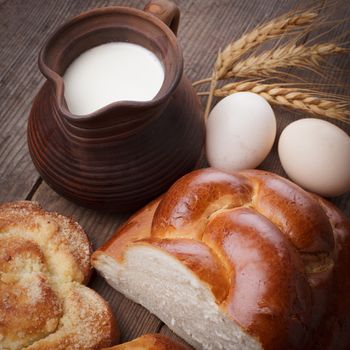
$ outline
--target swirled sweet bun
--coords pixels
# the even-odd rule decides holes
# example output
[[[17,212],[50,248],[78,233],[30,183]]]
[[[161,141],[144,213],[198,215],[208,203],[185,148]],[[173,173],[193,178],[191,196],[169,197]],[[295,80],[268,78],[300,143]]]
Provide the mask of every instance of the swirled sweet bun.
[[[36,203],[27,201],[0,204],[0,349],[14,350],[21,349],[36,350],[63,349],[97,350],[104,346],[109,346],[119,336],[115,320],[107,303],[95,292],[84,285],[88,280],[91,271],[90,264],[91,247],[84,231],[76,222],[59,214],[45,211]]]
[[[128,220],[106,244],[93,254],[93,264],[113,287],[155,314],[176,333],[196,349],[323,349],[350,349],[350,277],[348,271],[350,264],[350,222],[337,208],[315,195],[310,194],[291,182],[272,173],[254,170],[229,174],[210,168],[195,171],[178,180],[163,197],[151,203]]]

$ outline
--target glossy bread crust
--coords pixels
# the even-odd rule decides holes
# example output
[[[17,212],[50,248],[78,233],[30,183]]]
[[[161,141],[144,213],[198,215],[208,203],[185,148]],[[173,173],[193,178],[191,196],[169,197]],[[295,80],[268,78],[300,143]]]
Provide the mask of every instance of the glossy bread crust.
[[[162,350],[190,350],[191,348],[171,339],[170,338],[160,334],[147,334],[129,342],[114,346],[114,347],[102,349],[103,350]]]
[[[350,263],[350,221],[328,202],[303,190],[289,181],[272,173],[254,170],[228,174],[209,168],[195,171],[178,180],[163,197],[151,203],[127,221],[106,244],[93,254],[93,260],[98,258],[99,254],[106,254],[122,264],[124,255],[128,248],[134,245],[147,245],[159,248],[176,258],[196,275],[203,283],[209,287],[222,311],[227,314],[246,332],[259,341],[264,349],[347,349],[350,345],[350,304],[345,300],[350,293],[350,279],[346,271]]]
[[[102,346],[110,345],[117,336],[117,329],[115,320],[107,303],[96,293],[82,284],[88,281],[91,270],[90,264],[91,246],[83,229],[71,219],[55,213],[45,211],[35,202],[21,201],[0,205],[0,348],[15,350],[25,348],[29,350],[64,349],[98,350]]]
[[[162,350],[190,350],[191,348],[180,343],[164,335],[155,333],[156,334],[146,334],[129,342],[114,346],[110,348],[106,348],[101,350]]]

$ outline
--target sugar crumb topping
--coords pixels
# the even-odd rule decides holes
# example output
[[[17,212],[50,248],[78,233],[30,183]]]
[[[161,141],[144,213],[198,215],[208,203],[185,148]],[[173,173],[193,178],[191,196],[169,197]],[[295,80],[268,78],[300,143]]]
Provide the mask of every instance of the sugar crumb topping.
[[[22,201],[0,205],[0,349],[16,350],[21,349],[36,350],[52,348],[59,349],[78,349],[83,350],[94,349],[98,346],[109,346],[112,330],[112,316],[106,302],[94,291],[80,284],[89,276],[91,248],[86,235],[80,225],[70,218],[54,213],[46,212],[35,202]],[[25,317],[21,319],[16,318],[16,312],[27,312],[32,321],[24,325]]]

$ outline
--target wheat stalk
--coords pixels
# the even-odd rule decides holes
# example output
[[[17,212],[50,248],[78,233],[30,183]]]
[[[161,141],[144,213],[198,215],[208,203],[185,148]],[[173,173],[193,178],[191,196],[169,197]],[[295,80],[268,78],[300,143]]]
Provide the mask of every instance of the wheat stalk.
[[[228,45],[220,54],[220,61],[221,63],[217,70],[217,79],[222,79],[231,68],[236,61],[249,50],[264,42],[269,39],[277,37],[287,32],[297,30],[307,25],[310,25],[317,16],[318,15],[314,11],[296,12],[287,13],[260,26],[248,33],[243,35],[242,37]]]
[[[349,102],[345,98],[327,93],[318,92],[310,89],[300,88],[300,84],[268,84],[261,81],[247,81],[228,84],[221,88],[217,88],[217,81],[234,77],[269,77],[276,72],[274,77],[281,79],[282,73],[281,68],[295,67],[311,69],[320,68],[323,57],[335,53],[349,51],[332,43],[317,44],[310,46],[296,45],[296,40],[290,41],[285,45],[267,51],[258,55],[252,55],[242,61],[238,60],[250,50],[261,44],[267,40],[281,36],[286,33],[294,33],[298,30],[313,23],[317,16],[316,12],[312,10],[302,12],[294,12],[288,13],[261,25],[230,44],[221,52],[219,52],[211,77],[194,82],[193,86],[211,82],[209,92],[201,92],[197,95],[207,95],[208,97],[205,113],[205,121],[210,111],[213,96],[222,97],[241,91],[250,91],[260,95],[273,104],[298,110],[319,116],[337,119],[350,124]],[[309,32],[310,28],[303,30],[303,34]]]
[[[204,119],[207,120],[210,110],[213,96],[218,80],[222,79],[225,75],[232,67],[233,63],[247,51],[267,40],[281,35],[288,31],[296,30],[303,26],[311,24],[313,20],[318,16],[314,11],[297,12],[291,12],[283,15],[258,27],[252,31],[244,35],[239,39],[230,44],[221,52],[219,51],[213,72],[211,78],[204,81],[211,82],[209,95],[204,114]]]
[[[306,68],[319,67],[324,56],[338,53],[345,52],[345,48],[340,47],[333,43],[325,43],[323,44],[316,44],[312,46],[309,46],[290,44],[285,45],[272,50],[269,50],[257,56],[255,55],[249,57],[245,60],[241,61],[236,64],[225,74],[224,78],[239,77],[264,76],[268,76],[272,73],[276,73],[278,68],[297,67]]]
[[[211,81],[209,94],[205,110],[204,117],[205,123],[207,120],[209,115],[212,102],[212,97],[213,99],[215,89],[216,89],[218,78],[217,71],[218,73],[218,67],[220,67],[222,63],[221,61],[221,57],[220,50],[219,51],[217,57],[212,75],[211,79],[210,77],[210,81]]]
[[[214,91],[214,96],[220,97],[224,97],[236,92],[248,91],[258,94],[263,97],[268,101],[273,104],[294,109],[323,117],[333,118],[350,124],[350,113],[347,109],[349,104],[346,100],[339,97],[332,100],[323,98],[319,96],[319,93],[309,89],[302,89],[294,87],[284,87],[277,84],[263,84],[256,81],[249,81],[247,82],[237,82],[228,84]]]

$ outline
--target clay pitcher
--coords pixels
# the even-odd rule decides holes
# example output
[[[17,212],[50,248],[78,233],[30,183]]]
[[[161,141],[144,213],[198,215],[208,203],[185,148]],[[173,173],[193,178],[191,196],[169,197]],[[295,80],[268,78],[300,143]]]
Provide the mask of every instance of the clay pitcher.
[[[126,7],[112,7],[96,9],[82,14],[60,27],[48,40],[40,52],[39,61],[39,68],[47,80],[35,99],[28,122],[28,143],[31,156],[35,165],[43,179],[59,194],[81,205],[96,209],[102,209],[112,211],[130,211],[138,208],[162,193],[177,179],[194,168],[200,156],[204,140],[204,125],[199,101],[190,83],[183,74],[183,57],[175,35],[179,20],[179,10],[173,3],[164,0],[150,1],[144,11]],[[72,61],[88,49],[109,42],[131,42],[142,46],[153,52],[163,64],[165,75],[163,85],[158,93],[152,100],[144,102],[132,101],[121,101],[112,103],[92,113],[81,116],[74,115],[68,110],[64,95],[64,83],[62,77],[65,71]]]

